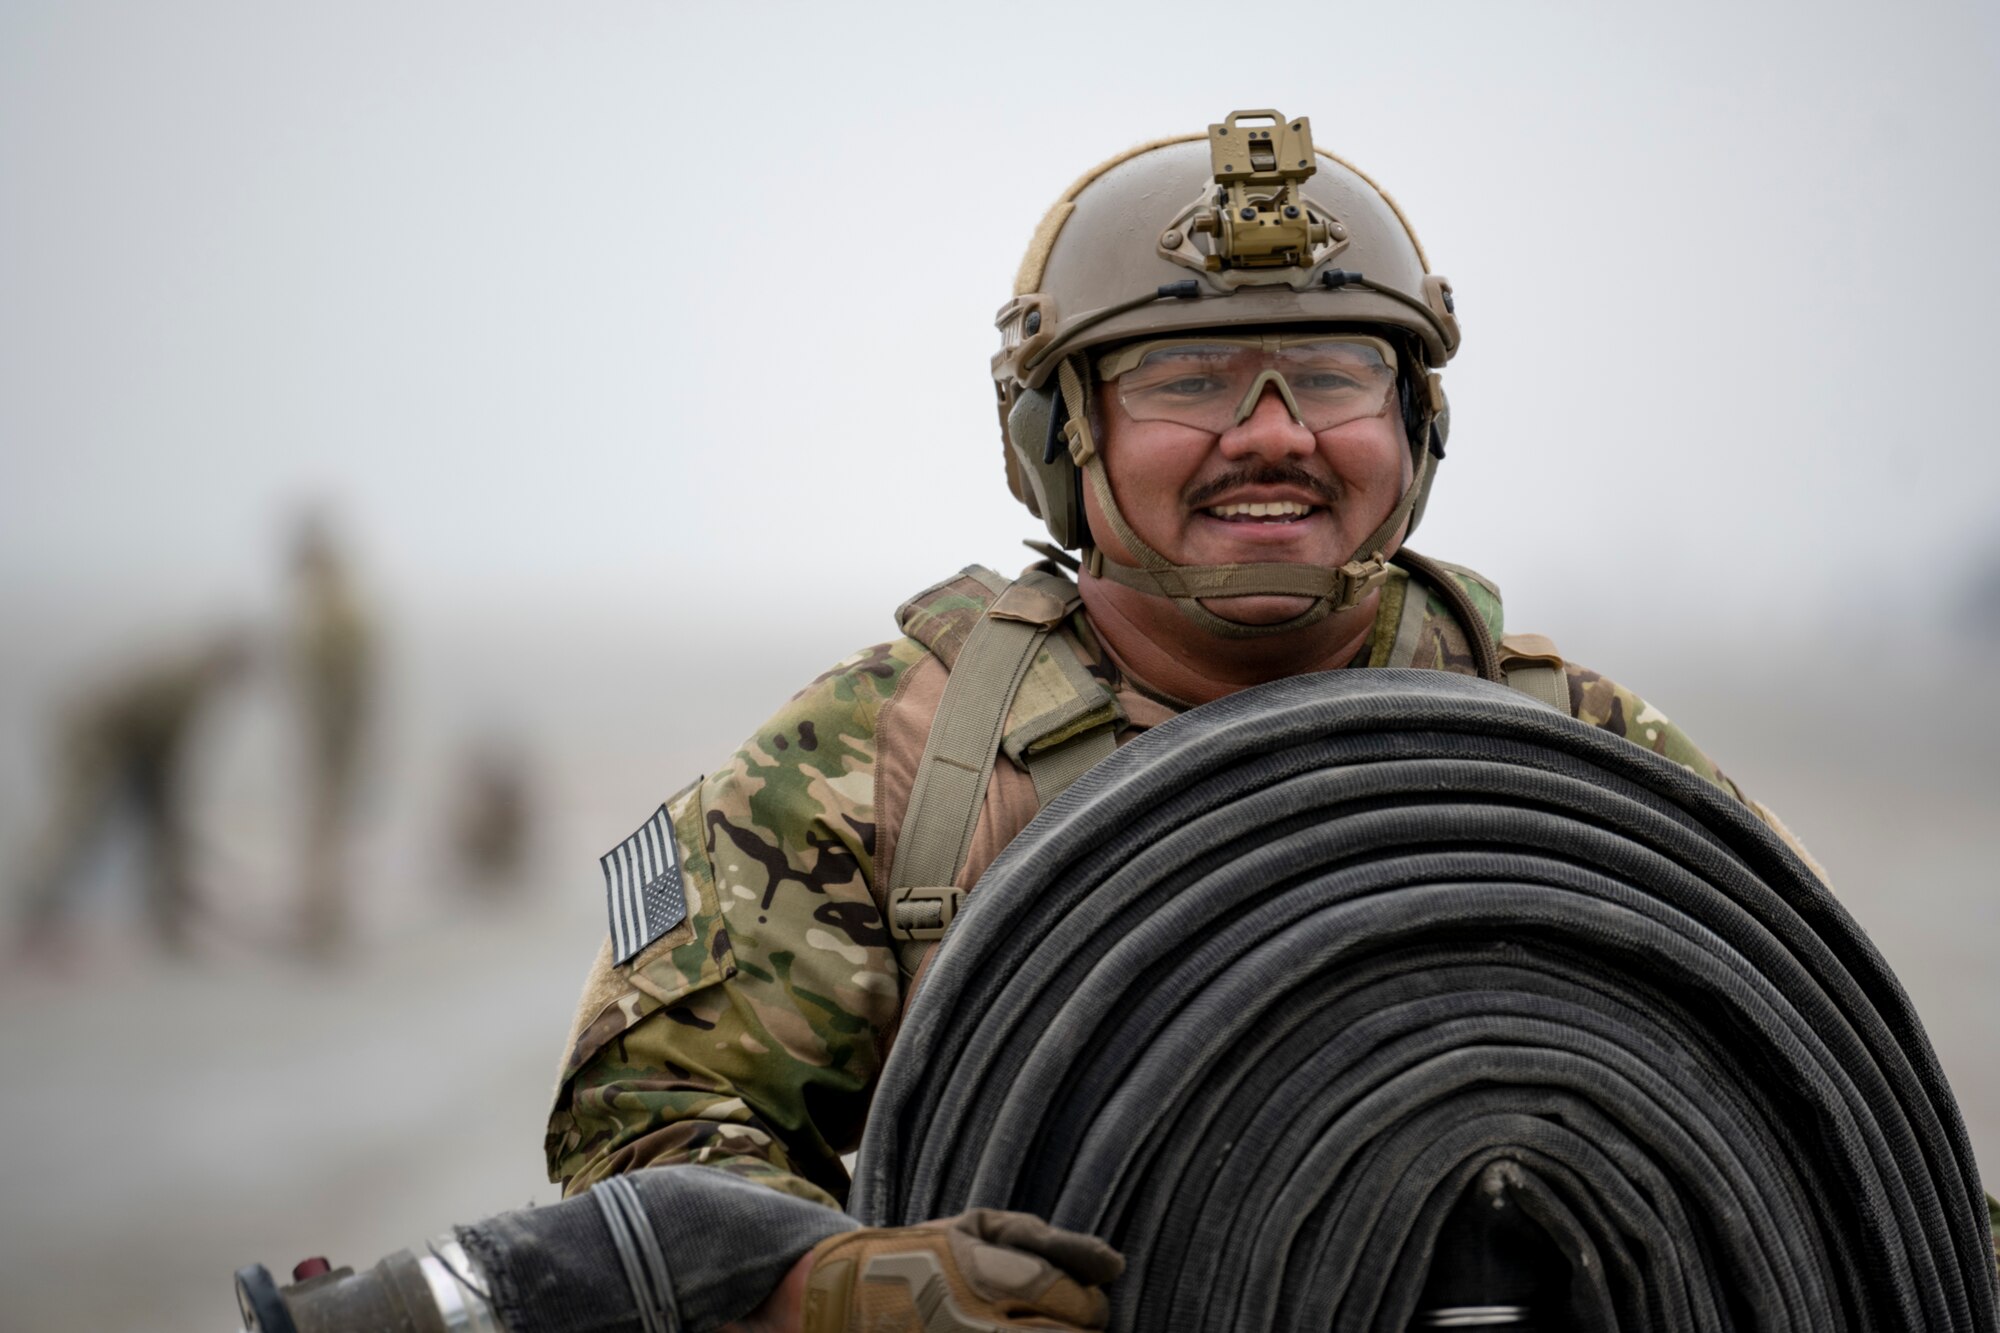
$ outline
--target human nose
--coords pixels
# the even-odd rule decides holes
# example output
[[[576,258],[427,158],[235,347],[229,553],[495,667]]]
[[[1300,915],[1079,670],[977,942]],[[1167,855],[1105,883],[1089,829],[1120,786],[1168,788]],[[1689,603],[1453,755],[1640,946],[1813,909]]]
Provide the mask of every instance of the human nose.
[[[1249,415],[1221,435],[1219,442],[1224,456],[1230,458],[1267,457],[1274,458],[1312,453],[1316,437],[1294,417],[1286,400],[1275,384],[1267,384]]]

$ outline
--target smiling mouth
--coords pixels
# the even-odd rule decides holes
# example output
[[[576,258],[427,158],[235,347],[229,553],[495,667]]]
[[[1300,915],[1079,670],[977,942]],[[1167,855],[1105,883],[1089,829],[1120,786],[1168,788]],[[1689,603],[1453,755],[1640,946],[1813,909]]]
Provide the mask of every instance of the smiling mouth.
[[[1206,516],[1230,523],[1282,524],[1299,522],[1316,512],[1320,512],[1320,507],[1292,501],[1276,501],[1252,503],[1237,503],[1207,507],[1200,511]]]

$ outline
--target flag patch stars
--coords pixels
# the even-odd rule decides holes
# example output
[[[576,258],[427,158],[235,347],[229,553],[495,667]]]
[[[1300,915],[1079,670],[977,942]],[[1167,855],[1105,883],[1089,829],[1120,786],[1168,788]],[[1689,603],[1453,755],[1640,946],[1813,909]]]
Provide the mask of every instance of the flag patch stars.
[[[687,917],[676,843],[667,808],[664,804],[646,824],[601,859],[606,884],[613,962],[622,966]]]

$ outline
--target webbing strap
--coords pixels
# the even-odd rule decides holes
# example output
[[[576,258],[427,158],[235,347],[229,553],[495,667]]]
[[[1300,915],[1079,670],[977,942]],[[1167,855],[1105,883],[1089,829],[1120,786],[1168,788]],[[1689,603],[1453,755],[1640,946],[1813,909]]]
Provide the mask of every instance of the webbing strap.
[[[1078,604],[1073,583],[1035,570],[1009,584],[983,569],[973,573],[996,596],[957,652],[916,773],[890,878],[885,914],[904,972],[912,975],[933,942],[943,936],[966,893],[953,885],[968,853],[997,755],[1004,750],[1027,770],[1044,805],[1115,748],[1116,703],[1093,707],[1093,696],[1103,693],[1067,641],[1051,633]],[[1038,654],[1046,648],[1073,699],[1006,733],[1007,721]]]
[[[988,568],[976,565],[967,567],[964,573],[978,581],[997,597],[1003,594],[1010,585],[1010,581],[1003,576]]]
[[[1566,715],[1574,716],[1564,662],[1549,638],[1534,634],[1511,634],[1494,643],[1483,618],[1450,574],[1436,562],[1405,549],[1396,560],[1413,574],[1406,586],[1397,631],[1386,666],[1393,668],[1413,667],[1422,641],[1421,630],[1428,616],[1426,586],[1433,586],[1465,633],[1482,674]]]
[[[1043,752],[1066,746],[1087,731],[1113,729],[1123,718],[1114,694],[1093,676],[1069,638],[1053,633],[1043,642],[1043,657],[1037,657],[1010,703],[1000,748],[1007,757],[1033,774]],[[1063,599],[1066,612],[1080,606],[1080,594],[1071,582],[1032,570],[1020,581]]]
[[[1466,593],[1448,573],[1435,562],[1406,547],[1397,554],[1396,562],[1412,573],[1414,580],[1430,585],[1446,604],[1467,638],[1478,674],[1482,679],[1504,684],[1497,648],[1486,623]]]
[[[1278,595],[1331,598],[1350,605],[1360,594],[1349,597],[1350,588],[1366,592],[1371,571],[1357,566],[1358,572],[1306,564],[1234,564],[1147,569],[1119,564],[1099,555],[1090,565],[1094,575],[1137,590],[1174,598],[1219,598],[1252,595]]]
[[[1424,585],[1414,577],[1407,577],[1404,587],[1402,607],[1395,636],[1386,666],[1390,668],[1410,668],[1415,666],[1415,658],[1421,642],[1421,632],[1428,615],[1428,593]]]
[[[1008,713],[1040,649],[1073,607],[1074,588],[1064,580],[1032,573],[1010,584],[983,569],[972,572],[995,596],[952,660],[946,686],[916,772],[891,873],[885,910],[889,932],[904,974],[913,977],[927,951],[944,934],[966,894],[953,883],[966,857],[1002,740]],[[1066,763],[1036,761],[1029,771],[1045,766],[1047,779],[1064,787],[1075,777]]]
[[[1504,682],[1511,688],[1566,714],[1570,714],[1566,674],[1559,668],[1540,664],[1524,667],[1505,669]]]
[[[1515,634],[1504,637],[1499,644],[1500,664],[1506,685],[1567,715],[1573,715],[1564,661],[1546,636],[1531,634]]]
[[[1026,767],[1034,783],[1039,805],[1046,806],[1090,768],[1116,750],[1114,730],[1108,725],[1085,732],[1069,741],[1045,751],[1027,756]]]
[[[1007,708],[1050,626],[998,618],[989,612],[975,624],[951,671],[917,771],[893,867],[892,887],[951,884],[963,861],[998,751]]]

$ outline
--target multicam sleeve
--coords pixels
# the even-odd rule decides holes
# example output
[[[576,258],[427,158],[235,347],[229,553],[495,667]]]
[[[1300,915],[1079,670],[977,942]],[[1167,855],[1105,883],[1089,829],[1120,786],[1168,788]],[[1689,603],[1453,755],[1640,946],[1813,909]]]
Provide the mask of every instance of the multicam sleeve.
[[[1586,668],[1566,662],[1572,712],[1577,719],[1616,734],[1694,772],[1698,776],[1748,804],[1746,796],[1686,734],[1663,713],[1634,692]]]
[[[1831,883],[1824,869],[1776,814],[1751,797],[1663,713],[1634,692],[1590,670],[1568,662],[1567,672],[1573,715],[1580,720],[1601,727],[1682,766],[1736,798],[1773,831],[1830,889]]]
[[[717,1167],[812,1201],[838,1206],[849,1183],[838,1154],[856,1144],[888,1031],[900,1011],[901,989],[897,963],[873,896],[875,720],[905,670],[924,650],[904,639],[851,657],[803,691],[716,773],[670,804],[690,910],[688,921],[621,967],[601,952],[572,1034],[546,1142],[551,1177],[573,1195],[606,1176],[644,1166],[688,1163]]]

